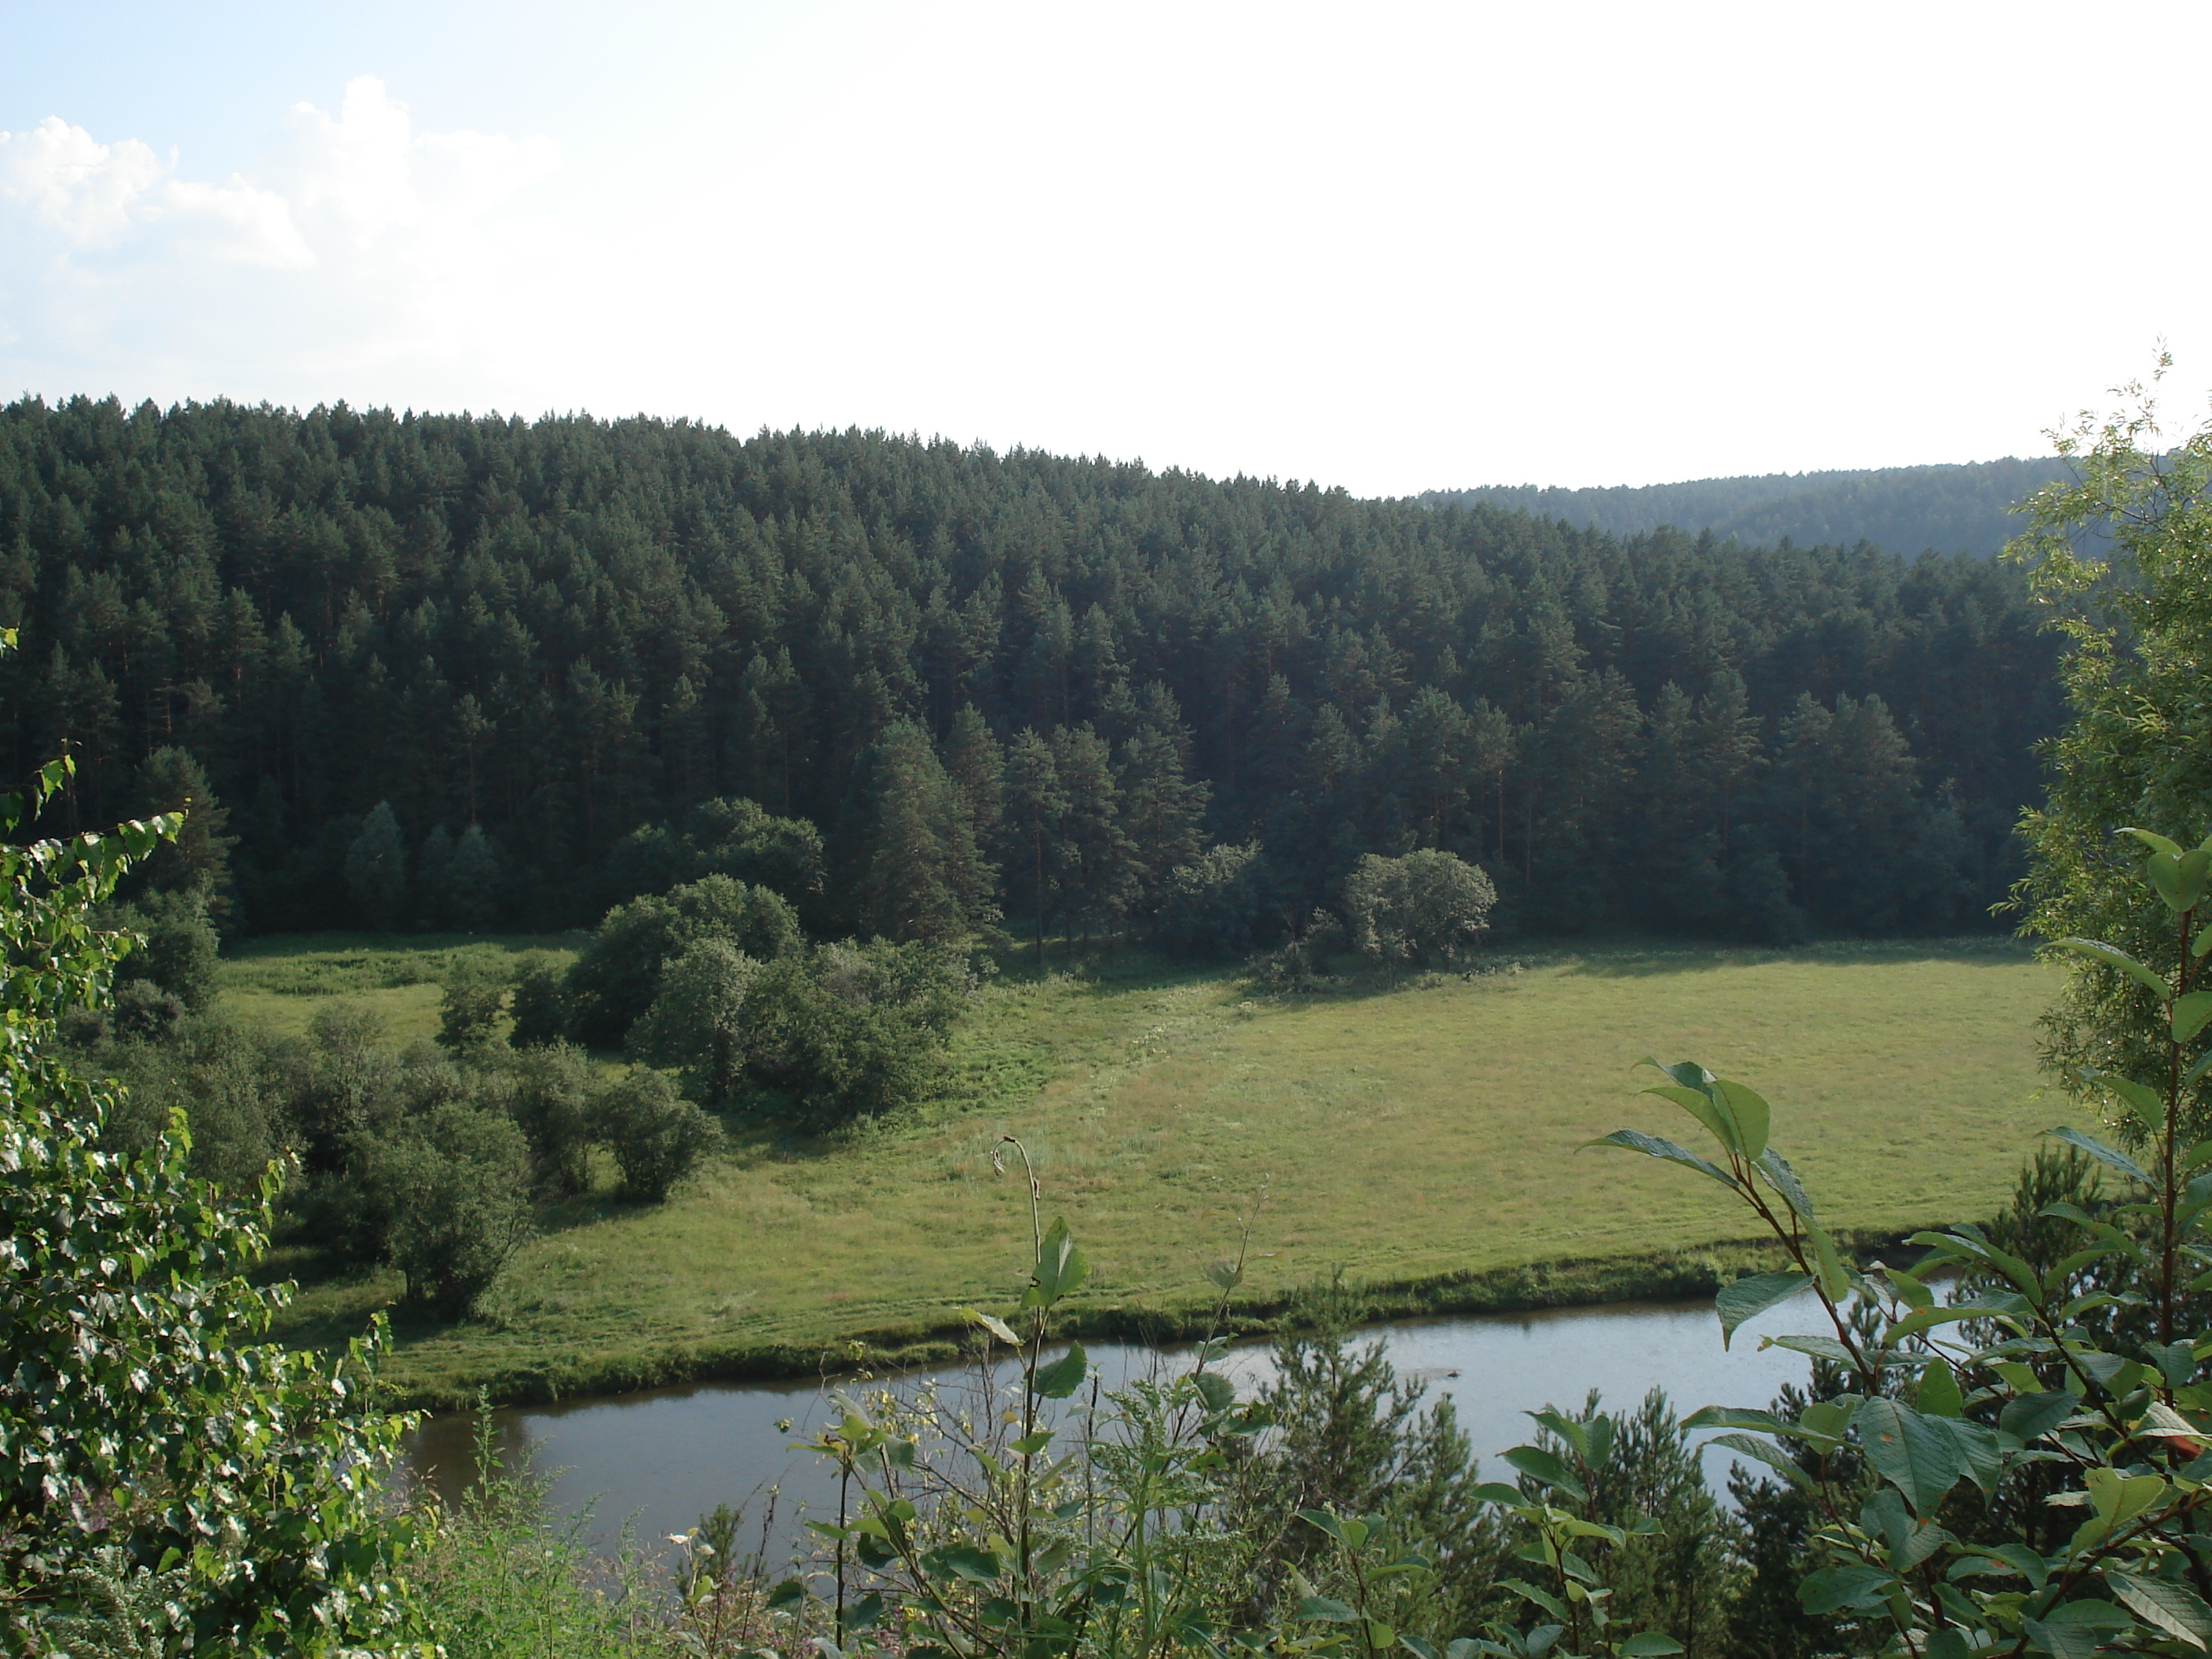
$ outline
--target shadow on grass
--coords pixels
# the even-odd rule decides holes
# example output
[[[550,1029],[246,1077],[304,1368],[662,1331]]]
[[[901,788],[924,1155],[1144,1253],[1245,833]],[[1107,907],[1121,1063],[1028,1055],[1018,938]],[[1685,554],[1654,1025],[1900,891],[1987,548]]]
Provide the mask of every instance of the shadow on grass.
[[[1609,942],[1574,949],[1534,947],[1525,955],[1534,967],[1555,968],[1573,976],[1610,978],[1648,977],[1778,963],[1837,966],[1940,961],[1968,965],[1995,967],[2015,965],[2033,959],[2033,947],[2005,933],[1917,939],[1836,939],[1782,946],[1731,944],[1685,945],[1670,942]]]

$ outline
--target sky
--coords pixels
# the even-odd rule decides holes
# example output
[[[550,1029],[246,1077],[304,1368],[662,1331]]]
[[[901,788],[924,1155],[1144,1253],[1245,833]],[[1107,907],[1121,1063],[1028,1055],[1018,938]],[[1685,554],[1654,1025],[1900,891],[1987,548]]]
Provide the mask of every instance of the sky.
[[[1486,483],[1603,484],[2048,453],[2047,433],[2173,354],[2160,402],[2173,431],[2198,424],[2212,384],[2211,227],[2193,186],[2212,8],[2197,4],[1389,3],[769,3],[212,4],[0,0],[0,395],[94,396],[696,418],[735,430],[856,426],[1396,494]]]

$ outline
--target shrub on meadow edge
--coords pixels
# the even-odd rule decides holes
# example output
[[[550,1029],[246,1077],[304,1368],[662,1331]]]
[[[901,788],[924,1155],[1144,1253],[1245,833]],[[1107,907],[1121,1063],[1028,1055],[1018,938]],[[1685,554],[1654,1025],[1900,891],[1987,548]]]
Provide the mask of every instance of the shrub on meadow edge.
[[[448,1100],[363,1145],[359,1163],[362,1185],[381,1202],[387,1219],[383,1255],[404,1275],[407,1300],[439,1316],[457,1317],[471,1311],[530,1232],[530,1156],[526,1138],[509,1117],[465,1100]]]
[[[582,1051],[563,1042],[519,1050],[503,1069],[509,1090],[507,1106],[530,1146],[537,1188],[559,1197],[586,1192],[590,1185],[589,1153],[599,1133],[599,1099],[604,1086]]]
[[[518,1049],[562,1042],[570,1036],[571,1006],[564,970],[545,952],[532,952],[521,958],[515,972],[510,1003],[512,1021],[508,1041]]]
[[[565,986],[571,1001],[568,1035],[588,1046],[617,1048],[654,999],[664,967],[696,943],[716,938],[758,959],[773,958],[801,948],[803,937],[791,904],[767,888],[749,886],[724,875],[710,875],[662,895],[642,896],[608,912],[568,971]]]
[[[443,1047],[459,1052],[471,1052],[490,1045],[496,1038],[498,1023],[505,1011],[511,984],[509,974],[496,963],[477,954],[459,957],[448,970],[443,983],[437,1042]]]
[[[609,1147],[622,1174],[624,1188],[633,1196],[648,1202],[660,1202],[720,1138],[719,1127],[698,1105],[684,1097],[672,1079],[659,1073],[641,1067],[600,1095],[596,1107],[600,1137]]]
[[[1286,932],[1277,875],[1258,842],[1239,845],[1224,844],[1208,848],[1192,862],[1172,869],[1165,881],[1154,932],[1161,947],[1176,954],[1242,957],[1271,945]]]
[[[1393,859],[1364,854],[1346,880],[1341,904],[1353,948],[1366,957],[1394,967],[1410,961],[1428,967],[1454,963],[1485,933],[1498,896],[1486,873],[1444,850],[1422,849]]]

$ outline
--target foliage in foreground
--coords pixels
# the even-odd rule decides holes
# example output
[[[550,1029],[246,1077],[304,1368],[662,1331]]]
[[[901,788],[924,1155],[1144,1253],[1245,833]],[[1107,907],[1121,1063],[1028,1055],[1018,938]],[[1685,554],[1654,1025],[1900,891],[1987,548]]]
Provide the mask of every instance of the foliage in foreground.
[[[98,1134],[121,1103],[116,1085],[78,1077],[56,1055],[55,1025],[65,1008],[100,1003],[133,940],[91,924],[120,875],[177,830],[174,818],[158,818],[102,835],[0,846],[0,1327],[9,1362],[0,1375],[0,1635],[15,1649],[307,1654],[403,1641],[413,1618],[393,1573],[408,1534],[378,1510],[377,1489],[405,1419],[362,1408],[376,1340],[336,1358],[288,1352],[258,1340],[288,1291],[255,1288],[240,1275],[264,1249],[274,1176],[262,1184],[258,1207],[241,1215],[186,1171],[189,1145],[179,1118],[143,1152],[102,1151]],[[67,768],[44,768],[33,794],[0,801],[0,836],[16,830],[59,787]]]
[[[2115,945],[2170,976],[2187,960],[2186,944],[2164,920],[2134,902],[2134,871],[2110,832],[2116,824],[2183,825],[2212,821],[2212,707],[2204,696],[2206,663],[2212,659],[2212,423],[2172,449],[2160,446],[2152,398],[2139,387],[2131,409],[2102,422],[2087,416],[2059,442],[2074,478],[2046,488],[2033,500],[2033,527],[2008,552],[2032,567],[2033,589],[2070,642],[2060,671],[2073,719],[2045,744],[2048,799],[2022,818],[2031,854],[2029,873],[2014,892],[2025,934],[2047,940],[2078,935]],[[2079,1091],[2083,1067],[2137,1074],[2164,1059],[2162,1025],[2133,984],[2120,975],[2076,975],[2043,1023],[2051,1067],[2062,1084]],[[2184,1111],[2192,1130],[2212,1132],[2212,1084],[2200,1078],[2188,1086]]]
[[[2212,1383],[2197,1376],[2212,1341],[2201,1292],[2212,1286],[2212,1245],[2202,1225],[2212,1208],[2212,1142],[2186,1139],[2188,1091],[2212,1060],[2191,1055],[2212,1016],[2212,992],[2198,988],[2212,927],[2197,926],[2212,872],[2212,839],[2194,850],[2137,830],[2153,909],[2185,943],[2170,978],[2101,941],[2063,940],[2159,1019],[2163,1052],[2154,1070],[2088,1075],[2135,1122],[2141,1160],[2071,1127],[2051,1132],[2127,1180],[2127,1200],[2102,1212],[2059,1200],[2039,1212],[2063,1237],[2066,1252],[2043,1267],[1973,1226],[1916,1236],[1929,1253],[1914,1270],[1883,1265],[1864,1273],[1840,1254],[1790,1164],[1768,1140],[1770,1109],[1756,1093],[1686,1061],[1650,1092],[1674,1100],[1700,1122],[1718,1148],[1713,1159],[1639,1131],[1619,1130],[1606,1141],[1686,1166],[1727,1186],[1775,1236],[1792,1265],[1726,1287],[1719,1300],[1723,1330],[1808,1289],[1827,1317],[1828,1332],[1772,1339],[1839,1369],[1844,1386],[1791,1413],[1709,1407],[1689,1422],[1728,1431],[1723,1443],[1773,1467],[1812,1500],[1816,1570],[1800,1588],[1805,1612],[1847,1618],[1854,1651],[1960,1659],[1971,1654],[2189,1653],[2211,1647]],[[1928,1280],[1947,1270],[1964,1275],[1972,1294],[1939,1305]],[[1962,1517],[1961,1487],[1980,1494]]]

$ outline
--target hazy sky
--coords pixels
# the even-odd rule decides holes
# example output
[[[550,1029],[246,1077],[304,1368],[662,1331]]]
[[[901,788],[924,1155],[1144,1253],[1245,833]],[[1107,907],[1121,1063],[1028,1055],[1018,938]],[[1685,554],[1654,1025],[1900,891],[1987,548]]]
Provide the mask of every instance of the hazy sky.
[[[2198,4],[1355,4],[628,3],[125,4],[0,0],[0,396],[34,392],[696,416],[735,428],[862,425],[1395,492],[1482,483],[1607,483],[2045,453],[2041,432],[2173,349],[2172,424],[2194,424],[2212,374],[2205,284],[2212,231],[2194,185],[2212,9]]]

